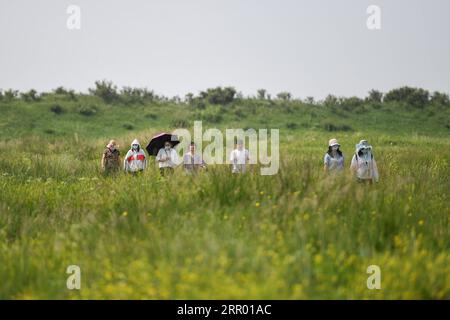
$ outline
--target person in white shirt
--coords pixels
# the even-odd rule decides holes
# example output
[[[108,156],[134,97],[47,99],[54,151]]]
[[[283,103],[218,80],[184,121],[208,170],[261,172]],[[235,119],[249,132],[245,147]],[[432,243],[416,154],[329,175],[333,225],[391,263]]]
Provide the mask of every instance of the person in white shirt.
[[[243,147],[243,142],[242,140],[238,140],[236,144],[235,148],[230,154],[230,161],[232,165],[232,172],[235,173],[242,173],[246,172],[246,166],[250,160],[249,155],[249,151]]]
[[[189,174],[194,173],[201,169],[206,169],[206,164],[203,160],[201,155],[196,153],[196,147],[194,142],[191,142],[189,152],[184,155],[183,160],[185,172]]]
[[[156,159],[159,165],[161,175],[163,176],[167,173],[172,173],[175,167],[177,166],[178,162],[178,155],[176,151],[172,147],[171,143],[169,141],[165,142],[164,148],[161,148],[158,152]]]
[[[373,155],[372,150],[372,146],[370,146],[367,140],[361,140],[356,146],[356,151],[352,159],[350,168],[352,173],[354,174],[359,182],[379,182],[379,175],[378,171],[377,164]]]

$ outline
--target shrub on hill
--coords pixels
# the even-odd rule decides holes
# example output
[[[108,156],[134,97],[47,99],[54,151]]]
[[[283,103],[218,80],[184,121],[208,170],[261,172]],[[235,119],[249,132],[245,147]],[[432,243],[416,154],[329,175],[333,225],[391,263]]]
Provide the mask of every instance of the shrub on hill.
[[[214,88],[210,88],[206,90],[208,91],[203,91],[200,93],[200,97],[205,100],[209,102],[211,104],[228,104],[234,101],[236,95],[236,91],[235,88],[231,87],[218,87]]]
[[[4,100],[9,102],[17,98],[18,96],[18,91],[16,90],[9,89],[5,91],[4,90],[3,96]]]
[[[38,101],[39,99],[39,95],[38,95],[36,90],[32,89],[27,92],[20,93],[20,95],[21,99],[27,102],[29,102]]]
[[[158,115],[154,113],[149,112],[151,113],[146,113],[144,116],[149,119],[156,120],[158,117]]]
[[[63,107],[58,104],[55,104],[50,107],[50,111],[58,115],[62,114],[64,111]]]
[[[435,105],[444,106],[450,106],[450,104],[449,95],[445,93],[435,92],[434,92],[431,97],[431,98],[430,102]]]
[[[173,121],[172,119],[171,126],[174,128],[188,128],[189,126],[189,122],[187,120],[183,119],[174,119]]]
[[[101,98],[104,102],[109,103],[111,103],[118,100],[119,96],[119,95],[117,91],[117,87],[111,82],[104,80],[100,80],[102,81],[96,81],[95,84],[95,88],[90,88],[89,91],[92,94]]]
[[[281,92],[276,95],[277,99],[285,101],[287,101],[291,100],[292,96],[291,93],[287,92]]]
[[[368,97],[365,98],[366,102],[377,103],[381,103],[383,99],[383,93],[377,90],[374,89],[370,91]]]
[[[338,125],[331,123],[327,123],[329,122],[325,123],[324,122],[323,128],[327,131],[331,132],[338,131],[351,131],[353,130],[350,126],[346,125]]]
[[[430,95],[428,91],[420,88],[403,87],[391,90],[386,95],[383,102],[393,102],[402,103],[418,108],[424,108],[429,104],[430,100]]]
[[[123,128],[125,128],[127,130],[132,130],[134,129],[134,125],[130,123],[125,123],[124,125],[123,123]]]
[[[120,92],[120,97],[121,101],[128,105],[137,104],[142,104],[146,102],[151,102],[155,100],[156,96],[153,91],[149,90],[146,88],[141,88],[123,87],[121,91]]]
[[[92,105],[83,105],[79,107],[78,111],[81,115],[88,116],[94,116],[97,112],[98,111],[96,106]]]
[[[71,100],[77,100],[76,94],[74,90],[65,89],[64,87],[60,86],[53,90],[53,92],[55,95],[64,96],[70,99]]]

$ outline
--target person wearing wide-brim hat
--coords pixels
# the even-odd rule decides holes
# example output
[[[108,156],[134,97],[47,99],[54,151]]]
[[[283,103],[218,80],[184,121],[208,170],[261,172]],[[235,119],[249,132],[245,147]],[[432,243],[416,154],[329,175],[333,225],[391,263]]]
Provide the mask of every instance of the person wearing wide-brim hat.
[[[109,173],[118,172],[120,168],[120,152],[118,148],[118,146],[115,140],[110,140],[106,147],[106,148],[103,153],[101,161],[101,166],[103,170],[105,173]]]
[[[379,176],[377,164],[373,155],[372,147],[367,140],[362,140],[355,146],[356,150],[351,162],[351,166],[350,167],[351,171],[356,177],[359,182],[378,182]]]
[[[333,138],[329,140],[328,146],[328,150],[325,155],[324,158],[324,171],[328,173],[329,172],[338,172],[343,170],[344,168],[344,156],[342,152],[340,150],[340,145],[338,141],[338,140]]]

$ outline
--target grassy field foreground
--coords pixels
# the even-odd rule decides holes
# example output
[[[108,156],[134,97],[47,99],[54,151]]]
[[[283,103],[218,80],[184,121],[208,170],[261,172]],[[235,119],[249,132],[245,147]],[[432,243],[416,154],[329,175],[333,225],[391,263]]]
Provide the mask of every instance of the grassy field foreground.
[[[330,132],[306,131],[293,135],[281,134],[281,169],[276,176],[261,176],[254,171],[244,175],[231,175],[227,166],[210,167],[209,172],[193,177],[178,173],[169,179],[160,179],[153,162],[145,175],[134,177],[122,174],[114,178],[103,177],[98,168],[105,140],[62,138],[58,143],[36,138],[3,140],[0,145],[0,299],[65,298],[234,299],[370,298],[375,299],[408,298],[450,298],[449,208],[450,172],[450,141],[439,137],[374,134],[367,137],[374,146],[381,176],[380,184],[372,186],[357,185],[348,175],[325,179],[322,172],[322,159]],[[338,133],[348,165],[355,145],[363,136],[359,132]],[[66,289],[66,268],[70,265],[81,266],[82,290]],[[381,269],[382,290],[369,290],[366,286],[368,265],[378,265]],[[128,146],[131,135],[118,139],[121,146]],[[148,132],[139,132],[140,138],[148,137]]]

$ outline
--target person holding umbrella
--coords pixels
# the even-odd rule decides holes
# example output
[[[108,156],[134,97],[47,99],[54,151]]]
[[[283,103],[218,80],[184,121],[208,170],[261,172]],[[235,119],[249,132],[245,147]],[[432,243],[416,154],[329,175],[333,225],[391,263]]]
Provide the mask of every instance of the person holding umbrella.
[[[164,148],[161,148],[158,152],[156,159],[158,162],[161,175],[164,176],[168,173],[173,173],[174,169],[178,163],[178,155],[175,149],[172,148],[172,145],[170,141],[166,141],[164,145]]]
[[[131,145],[131,149],[127,153],[124,160],[124,170],[131,173],[136,174],[134,173],[142,172],[146,168],[147,164],[147,159],[144,150],[142,149],[138,140],[134,139]]]
[[[172,134],[163,132],[153,137],[149,143],[146,148],[149,154],[155,156],[159,166],[161,175],[164,176],[168,172],[173,172],[174,167],[176,167],[179,163],[178,155],[176,150],[172,148],[180,142],[177,136]]]

